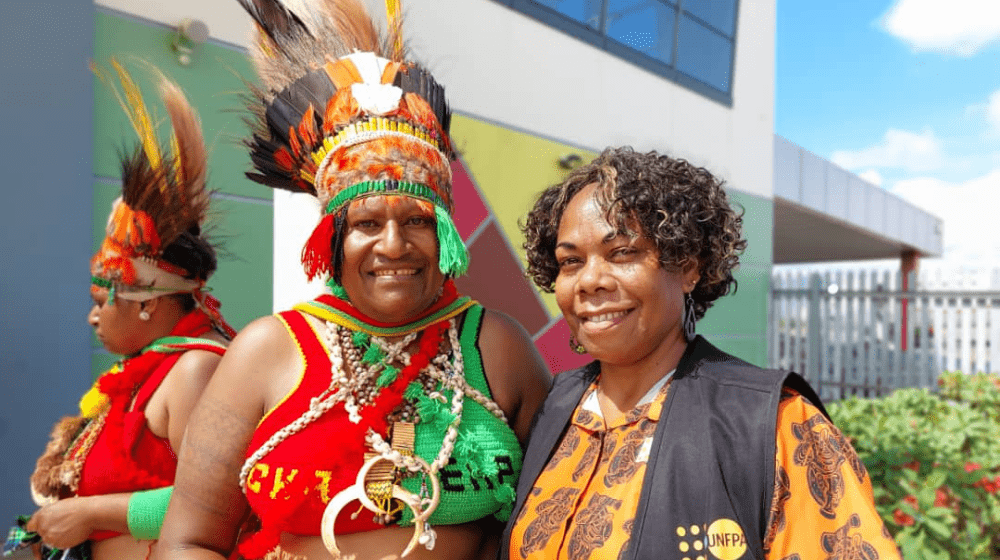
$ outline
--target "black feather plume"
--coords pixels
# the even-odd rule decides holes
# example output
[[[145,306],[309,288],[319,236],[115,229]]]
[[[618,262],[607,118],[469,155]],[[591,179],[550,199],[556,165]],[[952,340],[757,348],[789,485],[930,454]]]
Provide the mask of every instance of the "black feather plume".
[[[395,77],[394,84],[405,92],[415,93],[423,98],[430,106],[434,112],[442,128],[446,134],[450,133],[451,110],[447,103],[444,92],[444,88],[437,82],[429,72],[417,65],[411,65],[403,68]]]

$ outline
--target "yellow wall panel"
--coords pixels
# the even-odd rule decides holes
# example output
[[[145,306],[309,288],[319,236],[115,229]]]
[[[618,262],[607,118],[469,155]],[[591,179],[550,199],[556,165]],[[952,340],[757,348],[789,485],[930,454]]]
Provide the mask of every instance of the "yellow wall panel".
[[[462,157],[506,237],[514,249],[523,268],[526,256],[522,247],[524,239],[519,227],[541,190],[562,180],[568,172],[559,165],[560,158],[570,154],[578,154],[585,163],[598,154],[576,147],[505,128],[467,116],[454,115],[451,128],[454,145]],[[551,317],[559,316],[560,312],[552,295],[542,293],[542,298]]]

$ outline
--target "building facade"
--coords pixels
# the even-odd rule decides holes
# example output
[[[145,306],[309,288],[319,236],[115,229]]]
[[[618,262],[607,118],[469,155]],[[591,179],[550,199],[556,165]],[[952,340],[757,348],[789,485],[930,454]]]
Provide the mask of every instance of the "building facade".
[[[724,0],[405,0],[406,35],[411,51],[444,84],[455,113],[451,132],[460,158],[454,163],[458,227],[472,252],[472,269],[459,286],[488,306],[507,312],[524,325],[555,372],[587,360],[568,351],[568,331],[551,296],[539,292],[525,278],[519,224],[541,189],[560,180],[575,161],[587,161],[608,145],[627,145],[683,157],[725,179],[734,202],[745,210],[744,229],[749,245],[738,272],[739,292],[720,300],[699,325],[699,331],[726,350],[757,364],[766,365],[769,280],[772,267],[775,1]],[[120,186],[116,155],[132,133],[109,91],[87,71],[88,59],[105,66],[112,55],[134,66],[145,91],[154,92],[140,61],[153,62],[181,85],[200,112],[211,151],[210,184],[215,188],[216,234],[225,249],[212,287],[234,327],[312,295],[318,288],[305,283],[298,260],[302,244],[318,217],[309,200],[274,193],[245,179],[250,161],[239,141],[243,135],[238,94],[252,73],[243,53],[251,23],[234,0],[100,0],[96,4],[70,0],[38,0],[4,6],[1,58],[8,78],[1,87],[12,120],[1,151],[10,187],[3,213],[6,230],[5,347],[0,356],[4,393],[10,402],[0,411],[0,443],[9,453],[0,463],[5,518],[32,511],[26,482],[54,421],[73,410],[94,376],[114,360],[94,339],[86,322],[89,283],[88,258],[99,241],[111,201]],[[194,48],[187,65],[178,61],[176,27],[187,18],[206,23],[211,38]],[[381,13],[380,1],[366,0],[374,13]]]

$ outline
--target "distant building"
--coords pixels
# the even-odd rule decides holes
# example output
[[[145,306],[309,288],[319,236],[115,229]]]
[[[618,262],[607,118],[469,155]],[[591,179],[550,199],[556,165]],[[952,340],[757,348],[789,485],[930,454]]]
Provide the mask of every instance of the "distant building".
[[[775,0],[403,0],[408,45],[445,86],[454,110],[453,137],[460,156],[454,167],[459,229],[472,251],[472,269],[460,286],[478,299],[517,318],[533,336],[554,371],[586,360],[569,352],[566,327],[551,296],[537,292],[524,277],[519,223],[540,189],[561,179],[569,168],[612,144],[670,153],[707,168],[726,181],[734,202],[745,210],[744,229],[750,244],[738,273],[739,293],[721,300],[699,325],[699,331],[728,351],[757,364],[766,365],[770,277],[774,263],[826,260],[823,241],[839,245],[838,258],[869,258],[873,246],[881,259],[929,252],[897,227],[914,223],[907,207],[774,136]],[[305,201],[278,196],[242,176],[251,164],[238,140],[247,133],[239,118],[241,79],[252,75],[244,54],[251,22],[234,0],[100,0],[94,4],[72,0],[39,0],[5,4],[0,36],[8,133],[3,148],[6,192],[1,223],[7,226],[3,299],[8,344],[0,354],[0,377],[8,401],[0,413],[0,444],[9,454],[0,465],[4,518],[31,511],[26,480],[56,418],[71,413],[95,374],[115,360],[94,340],[85,321],[89,281],[87,262],[119,185],[116,151],[132,133],[115,102],[86,69],[89,59],[104,65],[111,56],[154,63],[180,83],[201,115],[211,150],[210,184],[218,190],[219,231],[228,253],[211,285],[224,303],[223,311],[236,327],[315,292],[302,278],[297,257],[317,211]],[[207,24],[209,41],[192,47],[186,66],[179,57],[177,26],[187,18]],[[375,14],[382,11],[380,0],[365,0]],[[859,191],[870,197],[855,205]]]

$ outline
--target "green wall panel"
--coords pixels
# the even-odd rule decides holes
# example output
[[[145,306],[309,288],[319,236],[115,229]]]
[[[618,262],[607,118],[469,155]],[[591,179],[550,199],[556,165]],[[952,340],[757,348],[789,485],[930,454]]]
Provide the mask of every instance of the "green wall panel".
[[[741,258],[742,265],[758,265],[770,268],[773,263],[773,240],[774,218],[773,200],[738,191],[730,186],[727,191],[734,206],[743,208],[743,233],[748,242],[748,246]]]
[[[738,283],[738,292],[719,299],[698,324],[698,331],[722,349],[759,366],[767,366],[767,321],[773,253],[773,200],[738,191],[730,187],[728,192],[734,205],[743,207],[743,234],[749,244],[740,260],[740,267],[733,273]]]
[[[93,231],[92,254],[96,252],[103,240],[106,230],[107,221],[110,214],[113,202],[121,193],[121,188],[120,184],[113,184],[109,182],[99,181],[94,183],[93,214]]]
[[[217,198],[213,200],[214,230],[210,229],[210,234],[221,246],[219,257],[219,269],[209,282],[213,295],[221,300],[223,313],[227,321],[238,330],[254,319],[272,313],[273,275],[273,210],[271,206]]]
[[[240,76],[251,77],[253,72],[243,52],[215,44],[201,45],[187,68],[178,64],[170,48],[171,31],[160,25],[99,11],[95,19],[94,61],[112,72],[109,60],[113,56],[123,62],[137,80],[147,103],[160,125],[161,137],[165,142],[169,129],[149,64],[154,65],[180,84],[200,116],[209,152],[209,187],[214,191],[211,211],[206,230],[218,250],[219,268],[208,283],[211,293],[223,302],[222,311],[228,322],[238,330],[255,318],[271,313],[273,285],[273,217],[272,190],[246,180],[244,173],[250,166],[246,149],[239,143],[246,130],[241,120],[242,108],[238,94],[246,89]],[[92,247],[95,251],[101,242],[112,201],[120,194],[120,154],[123,149],[134,149],[137,139],[122,109],[105,84],[95,78],[93,171],[95,175],[93,198]],[[105,370],[117,357],[106,352],[92,336],[92,368],[95,375]]]
[[[169,127],[165,121],[167,116],[159,100],[155,77],[148,64],[154,65],[179,84],[200,116],[207,145],[210,153],[209,186],[213,189],[232,194],[271,199],[271,191],[244,178],[243,172],[250,169],[249,155],[239,141],[246,135],[246,128],[241,119],[243,106],[238,95],[246,90],[242,80],[254,76],[245,52],[209,43],[200,45],[189,66],[180,66],[170,47],[172,31],[163,27],[99,11],[96,20],[93,60],[98,65],[111,73],[110,58],[114,57],[125,64],[141,88],[147,104],[161,122],[160,131],[165,139]],[[94,172],[97,176],[120,177],[119,154],[124,146],[131,150],[136,141],[136,136],[119,104],[106,85],[94,77]],[[113,83],[121,89],[115,78]]]
[[[759,336],[766,332],[766,318],[769,287],[769,269],[757,266],[742,266],[734,275],[738,283],[738,292],[720,298],[699,323],[698,331],[704,333]]]
[[[750,338],[744,337],[710,336],[706,336],[712,343],[722,350],[760,367],[768,367],[766,337],[754,337]]]
[[[92,378],[95,379],[110,368],[119,358],[119,356],[108,353],[102,349],[96,349],[92,352],[91,359],[91,368]]]

